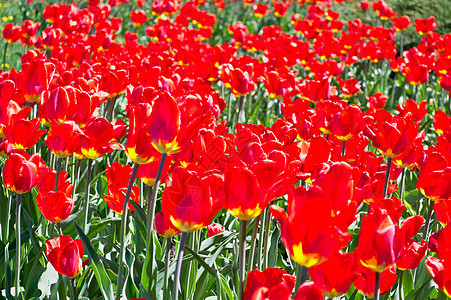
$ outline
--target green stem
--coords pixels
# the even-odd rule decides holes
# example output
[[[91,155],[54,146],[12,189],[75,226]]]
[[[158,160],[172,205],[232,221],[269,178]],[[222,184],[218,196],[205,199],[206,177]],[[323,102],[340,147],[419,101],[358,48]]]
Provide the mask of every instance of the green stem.
[[[295,290],[297,291],[302,284],[307,280],[308,268],[304,266],[302,266],[298,264],[296,270],[296,277]]]
[[[400,56],[403,57],[403,38],[404,40],[403,35],[403,31],[401,31],[400,44]]]
[[[16,299],[21,299],[20,292],[20,271],[21,263],[20,265],[21,257],[21,198],[22,194],[17,194],[16,199],[16,257],[15,278],[15,293]]]
[[[58,187],[59,175],[61,167],[62,159],[61,157],[58,157],[57,161],[55,183],[54,187],[54,191],[56,192]]]
[[[264,238],[264,243],[263,254],[264,256],[263,265],[262,269],[266,269],[268,266],[268,259],[269,251],[268,247],[269,241],[270,228],[271,216],[268,210],[269,209],[265,209],[267,210],[265,223]]]
[[[387,195],[387,192],[389,183],[390,171],[392,162],[392,158],[390,156],[387,160],[387,166],[385,178],[384,184],[383,195],[384,199]]]
[[[342,143],[342,157],[345,156],[346,150],[346,140],[343,140]]]
[[[375,287],[374,296],[373,300],[379,300],[380,298],[380,284],[381,274],[380,272],[376,272],[376,276]]]
[[[169,264],[170,258],[170,250],[172,245],[171,240],[171,238],[166,238],[166,245],[165,260],[164,279],[164,284],[163,293],[164,299],[171,299],[169,298],[168,279]]]
[[[186,242],[187,234],[187,232],[181,232],[181,237],[177,259],[175,275],[173,293],[173,299],[176,300],[178,299],[178,291],[180,282],[180,278],[182,263],[184,250]]]
[[[113,118],[114,109],[116,101],[118,96],[113,97],[110,101],[111,102],[108,108],[108,112],[107,119],[110,123],[111,122]]]
[[[399,299],[404,299],[403,290],[403,278],[404,272],[405,271],[401,270],[399,278],[398,289],[399,295]]]
[[[87,164],[88,166],[86,184],[85,197],[85,201],[83,211],[83,222],[82,227],[83,231],[87,234],[87,228],[86,230],[87,225],[88,215],[89,202],[90,198],[90,185],[91,177],[92,161],[91,159],[87,159]]]
[[[135,163],[129,182],[127,190],[125,196],[123,207],[121,220],[120,239],[120,252],[118,269],[117,285],[116,298],[121,298],[122,294],[122,286],[123,282],[122,278],[123,268],[123,264],[125,256],[125,243],[127,228],[128,206],[128,202],[131,192],[136,176],[138,170],[139,164]]]
[[[3,58],[3,70],[7,69],[6,68],[6,56],[7,52],[8,42],[4,41],[6,42],[4,49]]]
[[[406,170],[405,166],[402,170],[400,182],[400,186],[399,188],[400,192],[399,196],[402,204],[403,202],[404,197],[404,193],[405,179]]]
[[[244,289],[244,285],[246,272],[245,260],[246,256],[246,233],[247,221],[245,220],[240,220],[240,239],[239,260],[239,279],[240,283],[239,294],[239,300],[243,300]]]
[[[248,263],[249,270],[252,270],[253,268],[254,259],[254,255],[256,244],[256,239],[258,231],[261,215],[259,215],[255,220],[253,230],[251,242],[249,258]]]
[[[156,176],[154,186],[152,190],[152,195],[150,200],[148,204],[147,219],[147,241],[149,241],[150,232],[153,230],[153,222],[155,213],[156,201],[162,173],[167,155],[166,153],[163,153],[160,162],[158,170]]]
[[[243,95],[239,97],[239,105],[238,109],[237,122],[234,124],[242,123],[243,121],[243,116],[242,118],[243,110],[244,97]]]
[[[423,239],[427,240],[427,232],[428,234],[429,225],[431,217],[433,210],[434,203],[433,201],[429,199],[429,205],[427,215],[425,220],[425,224],[423,234]]]

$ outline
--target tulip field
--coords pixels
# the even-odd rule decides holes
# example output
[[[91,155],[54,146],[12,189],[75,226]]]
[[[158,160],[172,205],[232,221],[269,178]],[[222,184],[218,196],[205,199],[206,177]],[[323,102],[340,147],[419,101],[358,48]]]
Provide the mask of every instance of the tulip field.
[[[0,2],[0,177],[0,299],[24,299],[305,300],[330,299],[442,300],[451,298],[451,30],[449,1],[347,0],[6,0]]]

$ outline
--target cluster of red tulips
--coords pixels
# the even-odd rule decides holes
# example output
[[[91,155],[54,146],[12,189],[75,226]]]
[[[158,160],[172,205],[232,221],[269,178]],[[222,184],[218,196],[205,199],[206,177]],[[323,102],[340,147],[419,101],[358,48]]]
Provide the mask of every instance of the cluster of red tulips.
[[[202,299],[317,299],[341,297],[348,299],[395,297],[408,299],[451,296],[451,99],[451,34],[439,35],[434,17],[413,21],[421,43],[403,52],[403,32],[412,24],[408,16],[399,16],[383,1],[360,1],[355,9],[374,14],[378,27],[356,19],[345,23],[333,8],[351,1],[255,0],[233,1],[165,1],[93,0],[76,4],[48,4],[42,12],[42,22],[26,20],[20,25],[7,24],[2,31],[5,44],[0,84],[0,127],[3,185],[0,202],[5,216],[0,225],[5,268],[0,276],[5,297],[24,299],[45,296],[34,277],[41,277],[50,264],[59,276],[50,292],[74,299],[87,298]],[[24,48],[19,70],[8,68],[7,50],[20,42]],[[231,14],[243,19],[227,23]],[[114,13],[128,11],[125,17],[114,17]],[[282,26],[262,24],[269,20]]]

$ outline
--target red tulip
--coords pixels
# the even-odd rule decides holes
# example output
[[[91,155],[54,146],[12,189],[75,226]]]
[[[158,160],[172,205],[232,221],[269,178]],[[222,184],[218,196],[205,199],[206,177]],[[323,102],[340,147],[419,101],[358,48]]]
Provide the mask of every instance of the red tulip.
[[[107,166],[106,174],[107,178],[108,190],[108,195],[105,195],[105,200],[110,208],[118,214],[122,214],[123,206],[125,200],[125,196],[126,192],[132,173],[132,167],[129,165],[122,166],[119,162],[114,162],[111,166]],[[130,196],[132,201],[139,203],[140,190],[138,186],[133,186],[131,192]],[[134,210],[133,204],[128,203],[128,207],[130,211]]]
[[[420,191],[423,195],[435,201],[438,200],[446,199],[451,197],[451,169],[448,165],[448,163],[441,153],[433,152],[427,159],[424,164],[421,165],[416,186]]]
[[[158,98],[154,102],[150,116],[149,127],[148,131],[152,144],[160,153],[173,154],[180,151],[179,145],[179,141],[177,141],[177,136],[179,132],[180,128],[181,116],[180,111],[174,98],[169,94],[165,92],[161,92]]]
[[[392,22],[397,31],[403,31],[407,29],[407,28],[412,22],[408,16],[401,16],[403,17],[393,18]]]
[[[369,1],[365,0],[361,2],[360,1],[360,5],[361,9],[365,11],[369,9]]]
[[[12,24],[13,23],[9,23],[5,25],[2,31],[2,35],[3,37],[7,42],[8,43],[13,43],[19,40],[22,34],[20,26]]]
[[[83,245],[79,239],[72,240],[68,235],[62,235],[56,238],[50,239],[46,241],[47,257],[49,261],[58,273],[68,277],[73,278],[77,276],[81,273],[82,265],[83,265],[82,260],[84,249]]]
[[[340,87],[342,91],[345,98],[349,98],[353,96],[358,93],[362,93],[362,90],[360,89],[361,85],[357,83],[357,79],[353,77],[344,81],[340,78],[337,78]]]
[[[224,232],[225,230],[225,229],[222,225],[215,223],[208,225],[207,228],[208,237],[211,237]]]
[[[162,210],[163,214],[169,217],[175,227],[184,232],[190,232],[199,230],[211,223],[211,220],[222,207],[222,198],[218,198],[215,191],[220,190],[223,179],[214,175],[210,175],[202,178],[197,172],[186,169],[182,167],[176,167],[173,172],[172,177],[172,181],[168,184],[163,193],[162,204]]]
[[[4,133],[10,144],[17,149],[28,149],[35,145],[38,141],[41,136],[47,132],[43,129],[39,129],[39,119],[35,118],[36,119],[28,120],[22,119],[16,122],[12,125],[5,128]]]
[[[357,270],[358,278],[354,281],[354,285],[358,291],[359,291],[364,295],[371,298],[374,297],[376,274],[374,271],[367,268],[360,264],[358,264]],[[380,293],[382,294],[387,293],[396,282],[398,278],[396,271],[396,267],[393,265],[381,273],[380,286]]]
[[[244,292],[243,299],[248,300],[258,299],[265,300],[291,300],[291,294],[296,282],[295,276],[289,274],[284,270],[276,268],[268,268],[262,271],[256,270],[250,271],[247,276],[246,285]]]
[[[435,201],[434,204],[434,210],[437,220],[444,226],[451,224],[451,199],[443,199],[445,200]]]
[[[82,132],[76,124],[72,121],[66,121],[58,125],[59,124],[54,124],[51,126],[47,135],[45,138],[45,142],[50,151],[56,156],[61,158],[65,158],[79,151],[81,146],[80,143],[80,136]]]
[[[38,169],[35,163],[31,162],[28,157],[24,157],[24,156],[17,153],[13,153],[6,161],[3,170],[3,175],[2,177],[5,187],[12,191],[16,193],[21,194],[25,193],[29,191],[36,185],[38,173]]]
[[[390,19],[397,15],[394,13],[392,8],[391,8],[386,4],[384,0],[379,0],[381,1],[373,2],[372,5],[374,10],[381,20],[385,21]]]
[[[100,157],[116,148],[121,149],[121,145],[116,143],[112,143],[110,142],[113,136],[113,125],[105,119],[101,118],[94,118],[85,125],[82,130],[83,134],[80,135],[81,151],[84,156],[90,159],[96,159]]]
[[[308,271],[312,280],[327,298],[334,298],[342,295],[346,293],[353,282],[357,277],[356,268],[356,262],[354,253],[344,253],[338,252],[332,255],[328,260],[318,265],[311,267]]]
[[[174,226],[169,218],[165,216],[162,212],[160,212],[155,215],[154,222],[154,227],[158,234],[159,234],[167,238],[170,238],[176,235],[180,234],[181,231]]]
[[[37,205],[42,215],[50,222],[59,223],[64,220],[68,218],[72,211],[74,204],[73,199],[67,197],[65,193],[61,191],[49,191],[42,196],[37,198]]]
[[[129,113],[129,128],[127,136],[127,142],[125,146],[125,153],[133,162],[140,164],[147,164],[155,161],[158,153],[152,145],[151,140],[149,136],[148,129],[150,125],[150,117],[152,109],[150,104],[142,103],[130,108]]]
[[[288,217],[284,210],[274,205],[270,206],[271,214],[280,222],[282,241],[290,256],[294,261],[303,266],[310,267],[319,264],[327,259],[333,254],[346,245],[350,236],[336,228],[327,197],[321,189],[313,185],[310,189],[306,190],[302,187],[293,189],[288,195]],[[315,210],[315,214],[310,213]]]
[[[416,269],[424,257],[427,249],[427,242],[423,239],[420,244],[412,239],[408,244],[398,260],[397,260],[395,264],[398,269],[403,270],[411,270]]]
[[[401,227],[395,225],[386,211],[378,208],[372,208],[370,213],[364,216],[360,232],[357,251],[362,265],[376,272],[382,272],[387,269],[395,263],[401,255],[407,243],[416,233],[424,220],[421,216],[416,216],[405,219]]]
[[[231,169],[226,170],[224,177],[225,184],[224,188],[226,196],[226,201],[224,205],[225,209],[229,211],[229,213],[241,220],[249,220],[260,215],[262,211],[266,208],[268,202],[262,197],[256,175],[248,169],[235,167]]]
[[[32,102],[32,103],[40,101],[41,93],[48,89],[49,84],[53,77],[55,69],[55,65],[49,62],[42,60],[37,59],[29,63],[23,65],[21,75],[21,90],[25,96],[28,102]]]
[[[424,19],[415,19],[415,28],[419,35],[426,35],[431,32],[435,30],[438,26],[437,22],[436,24],[435,21],[435,17],[433,16],[428,17],[430,18]]]
[[[226,64],[221,67],[220,72],[222,80],[227,88],[230,88],[233,95],[239,97],[251,93],[255,88],[255,84],[249,73],[239,68],[235,68],[230,64]]]
[[[144,10],[140,10],[136,11],[130,11],[129,16],[132,22],[133,26],[138,27],[143,25],[148,19],[148,18]]]
[[[426,260],[426,267],[429,273],[432,277],[434,281],[441,290],[449,297],[451,297],[451,280],[449,275],[449,271],[447,272],[451,266],[451,262],[446,262],[446,263],[438,258],[434,257],[428,257]]]
[[[322,293],[320,289],[316,286],[315,282],[311,281],[307,281],[309,282],[304,282],[299,288],[293,300],[323,300],[324,298]]]
[[[40,197],[41,197],[51,191],[54,191],[56,178],[56,170],[50,168],[46,168],[40,172],[42,173],[40,175],[38,171],[38,180],[37,184],[38,194],[36,200],[40,202]],[[68,172],[61,170],[58,176],[57,192],[58,191],[64,192],[67,198],[71,198],[73,189],[73,185],[70,184],[68,180]]]
[[[144,164],[140,165],[137,173],[137,177],[144,183],[149,186],[154,186],[157,173],[161,160],[161,154],[159,153],[155,150],[155,156],[160,158],[154,160],[151,162]],[[166,161],[163,168],[161,176],[161,180],[164,181],[167,175],[169,168],[170,164]],[[167,160],[170,161],[170,159]]]
[[[74,95],[72,90],[67,90],[63,87],[58,87],[51,91],[44,91],[42,94],[39,110],[39,117],[41,118],[41,122],[50,126],[54,122],[61,123],[68,119],[72,117],[73,112],[75,103]]]
[[[414,123],[407,119],[400,119],[395,122],[393,122],[391,115],[386,111],[382,110],[378,110],[375,115],[376,123],[373,127],[369,125],[365,128],[364,133],[368,138],[370,138],[376,148],[388,158],[392,158],[397,156],[404,152],[414,139],[416,137],[418,128]]]
[[[254,13],[254,14],[256,17],[261,18],[265,16],[268,12],[268,5],[265,5],[261,3],[257,3],[252,6]]]

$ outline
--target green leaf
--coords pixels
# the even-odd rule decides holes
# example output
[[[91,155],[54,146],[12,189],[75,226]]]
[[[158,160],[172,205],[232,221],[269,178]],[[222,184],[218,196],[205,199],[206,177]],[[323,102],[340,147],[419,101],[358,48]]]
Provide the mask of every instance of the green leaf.
[[[149,294],[151,299],[156,299],[156,293],[157,271],[157,267],[155,259],[156,254],[155,243],[151,241],[155,241],[155,231],[151,231],[149,240],[147,243],[146,254],[142,271],[141,278],[141,282],[140,295],[143,295],[145,293]]]
[[[75,226],[81,240],[90,260],[90,264],[93,270],[98,283],[103,295],[105,299],[109,299],[114,300],[112,282],[108,276],[106,271],[97,253],[92,246],[88,237],[84,233],[82,229],[75,222]]]
[[[193,256],[204,268],[206,270],[213,276],[215,276],[216,273],[214,269],[209,265],[206,262],[202,257],[189,247],[185,245],[185,249],[190,253],[193,255]]]
[[[405,270],[407,271],[404,271],[402,283],[403,285],[403,289],[404,295],[408,295],[409,292],[414,290],[414,282],[410,270]]]

